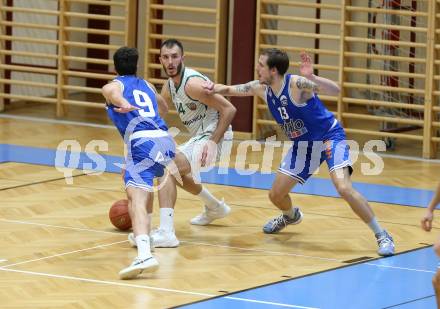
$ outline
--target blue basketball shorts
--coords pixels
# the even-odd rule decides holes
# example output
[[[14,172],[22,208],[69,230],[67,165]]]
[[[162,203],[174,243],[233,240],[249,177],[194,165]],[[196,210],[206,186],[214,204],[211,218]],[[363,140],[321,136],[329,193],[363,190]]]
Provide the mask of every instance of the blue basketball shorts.
[[[166,131],[158,130],[152,130],[150,131],[138,131],[133,133],[130,139],[127,151],[126,166],[126,171],[124,177],[125,187],[131,186],[144,189],[149,190],[153,187],[153,182],[154,178],[163,176],[166,166],[172,161],[175,156],[176,148],[174,140]]]
[[[304,184],[309,177],[315,172],[324,161],[326,161],[330,172],[346,167],[349,167],[351,173],[352,173],[351,162],[349,156],[349,147],[346,142],[346,136],[342,127],[338,123],[334,128],[330,129],[324,137],[322,141],[295,141],[288,151],[282,161],[278,171],[291,177],[298,181],[299,183]]]

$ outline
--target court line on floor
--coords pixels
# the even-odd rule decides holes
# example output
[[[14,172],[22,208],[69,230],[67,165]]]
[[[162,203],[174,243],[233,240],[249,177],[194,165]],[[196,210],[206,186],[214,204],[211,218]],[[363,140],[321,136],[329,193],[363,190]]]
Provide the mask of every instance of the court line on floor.
[[[25,222],[21,221],[4,220],[2,221],[7,221],[16,223],[35,224],[34,223]],[[220,245],[215,245],[203,243],[191,242],[187,242],[201,245],[218,246]],[[250,251],[256,251],[256,249],[251,249],[245,248],[235,247],[235,249],[245,250]],[[87,229],[87,231],[100,232],[102,233],[104,231],[97,230]],[[104,232],[106,233],[110,233],[116,235],[122,235],[121,233],[113,232]],[[406,269],[406,270],[417,271],[425,271],[423,270],[411,269],[407,268]],[[384,265],[380,265],[369,263],[373,266],[382,266]],[[279,254],[285,254],[287,253],[280,252],[276,252]],[[65,228],[67,227],[58,226],[54,226],[57,227]],[[265,251],[259,250],[257,249],[260,253]],[[78,229],[76,228],[71,228],[71,227],[67,229]],[[219,246],[228,248],[229,246]],[[43,225],[42,224],[39,223],[35,223],[39,225]],[[43,224],[44,226],[49,226],[47,224]],[[398,269],[400,269],[397,267],[392,267]],[[273,253],[275,252],[271,252],[269,253]],[[125,241],[120,241],[123,242]]]
[[[29,271],[12,269],[8,268],[0,267],[0,271],[14,272],[19,273],[39,276],[71,280],[92,283],[120,286],[124,287],[145,289],[150,290],[162,292],[170,292],[189,295],[209,297],[214,297],[219,295],[212,294],[172,289],[141,285],[112,281],[108,281],[102,280],[85,278],[72,276],[51,274],[47,273]],[[305,309],[318,309],[320,308],[312,307],[300,306],[296,305],[279,303],[243,298],[225,296],[224,298],[246,302],[265,304],[283,307]]]
[[[401,303],[385,307],[381,308],[382,309],[386,309],[400,307],[400,306],[408,304],[417,302],[421,300],[427,299],[433,297],[435,297],[435,295],[427,295],[429,296],[422,297],[408,301]]]
[[[403,267],[393,266],[389,265],[385,265],[369,263],[364,263],[365,265],[374,266],[382,268],[386,268],[402,270],[414,271],[418,272],[431,273],[435,274],[437,272],[433,271],[426,270],[420,269],[409,268]]]
[[[197,242],[181,240],[180,239],[181,243],[186,243],[192,245],[199,245],[215,247],[222,248],[227,248],[239,250],[243,251],[264,253],[277,255],[307,258],[342,263],[345,261],[337,259],[321,257],[317,256],[313,256],[291,253],[288,252],[270,251],[259,249],[247,248],[216,244],[212,244],[201,242]],[[102,233],[122,236],[123,234],[119,232],[114,232],[82,228],[70,227],[54,225],[24,221],[3,219],[0,219],[0,221],[14,223],[33,225],[48,227],[59,228],[71,230],[85,231],[90,232]],[[375,265],[378,266],[384,266],[382,265]]]
[[[315,272],[295,277],[278,281],[273,282],[254,287],[236,291],[228,293],[224,296],[231,295],[240,295],[241,293],[268,287],[286,283],[303,279],[307,277],[311,277],[320,275],[326,273],[338,271],[344,269],[349,269],[356,266],[363,265],[370,262],[361,261],[352,264],[344,265],[334,268],[332,268]],[[197,301],[180,305],[175,308],[179,308],[186,307],[195,304],[205,302],[207,303],[214,300],[223,297],[221,296],[211,298]],[[402,255],[419,250],[427,248],[431,246],[424,246],[426,247],[417,248],[395,254],[395,256]],[[382,256],[377,258],[373,259],[373,261],[383,260]],[[373,266],[377,266],[371,263]],[[410,270],[409,268],[405,270]]]
[[[0,263],[3,263],[7,261],[7,259],[0,259]]]
[[[0,114],[0,118],[6,119],[23,120],[27,121],[44,123],[55,124],[68,125],[81,126],[98,128],[111,129],[115,129],[114,125],[109,125],[90,123],[77,121],[61,120],[55,119],[41,118],[25,116],[21,116],[5,114]]]
[[[310,214],[318,216],[333,218],[338,218],[358,221],[361,220],[357,217],[340,216],[338,215],[324,214],[311,211],[303,211],[303,213],[307,215]],[[92,187],[88,187],[79,185],[72,184],[67,186],[81,189],[94,190],[99,191],[121,193],[125,193],[125,191],[121,190]],[[252,208],[276,211],[278,209],[271,207],[271,208],[252,205],[232,203],[228,204],[238,207],[248,208]],[[410,224],[408,223],[394,222],[381,219],[377,221],[381,223],[386,223],[396,225],[415,227],[419,227],[419,224]],[[179,199],[190,201],[201,201],[197,198],[185,197],[180,197]],[[389,206],[393,206],[397,207],[402,206],[397,204],[381,202],[380,203]],[[48,185],[59,186],[66,186],[65,184],[47,183]],[[254,190],[258,190],[267,191],[266,189],[249,188],[247,189]],[[336,197],[327,197],[323,196],[323,197],[333,199],[341,199]],[[404,206],[407,207],[411,207],[419,209],[421,207],[413,206]],[[227,186],[220,184],[210,184],[216,186]],[[294,193],[301,195],[308,195],[303,193]],[[440,229],[440,227],[433,227],[433,229]],[[371,202],[374,203],[378,203],[380,202]],[[233,225],[228,227],[234,227]]]
[[[228,296],[226,296],[222,298],[228,299],[256,303],[271,305],[285,307],[291,308],[310,309],[320,309],[316,307],[308,307],[304,306],[287,304],[279,303],[264,301],[255,300],[243,298],[234,297]]]
[[[182,241],[180,242],[187,243],[197,245],[209,246],[234,249],[245,251],[250,251],[264,253],[269,253],[273,254],[291,256],[307,258],[329,261],[342,263],[344,261],[332,258],[326,258],[322,257],[305,255],[292,253],[285,252],[269,251],[264,250],[260,249],[255,249],[238,247],[226,245],[222,245],[205,243],[201,242],[186,241]]]
[[[64,175],[63,177],[61,177],[49,179],[38,181],[27,183],[22,184],[10,187],[1,188],[0,191],[4,191],[12,189],[20,188],[39,184],[48,183],[53,181],[57,181],[65,179]],[[93,174],[96,172],[91,172],[93,173],[80,173],[76,175],[72,175],[71,178],[78,177]],[[11,180],[13,179],[8,179]]]
[[[25,121],[36,122],[53,124],[68,125],[72,125],[76,127],[79,126],[97,128],[114,130],[116,133],[116,127],[112,124],[104,124],[85,122],[81,121],[65,120],[45,118],[34,117],[30,116],[26,116],[6,114],[0,114],[0,118],[6,119],[23,120]],[[179,133],[180,137],[186,137],[184,138],[190,137],[190,132],[180,131]]]
[[[67,125],[80,126],[109,129],[115,130],[114,125],[110,125],[86,122],[78,121],[65,120],[45,118],[8,114],[0,114],[0,118],[7,119],[22,120],[34,122],[40,122],[45,123]],[[428,159],[411,156],[400,155],[383,153],[381,152],[373,152],[381,157],[395,159],[406,160],[423,162],[432,163],[440,163],[440,159]],[[190,137],[189,133],[180,130],[179,135],[183,137]],[[369,152],[363,152],[358,151],[354,152],[363,155],[371,153]],[[259,140],[256,141],[264,145],[266,143]],[[236,141],[240,141],[242,139],[236,139]]]
[[[291,256],[329,261],[341,263],[344,261],[336,259],[314,256],[305,255],[286,252],[273,251],[269,251],[260,249],[256,249],[239,247],[230,246],[226,245],[212,244],[200,242],[196,242],[190,241],[180,240],[181,243],[187,243],[191,245],[201,245],[214,247],[235,249],[238,250],[270,254]],[[14,223],[33,225],[58,228],[75,230],[92,232],[112,234],[115,235],[125,236],[124,234],[117,232],[102,231],[98,230],[81,228],[70,227],[54,225],[14,220],[0,219],[0,221]]]
[[[404,206],[411,206],[424,207],[432,197],[433,193],[431,190],[407,188],[380,184],[353,182],[353,186],[357,188],[369,201],[393,203]],[[201,174],[203,183],[211,183],[227,185],[237,187],[249,187],[249,183],[252,183],[254,188],[266,189],[270,189],[275,175],[274,173],[267,174],[258,172],[251,175],[243,174],[245,171],[232,168],[226,170],[228,176],[222,172],[220,167],[215,167]],[[32,164],[52,166],[56,163],[56,150],[52,149],[5,144],[0,144],[5,158],[1,160],[6,160]],[[308,182],[305,186],[296,187],[292,191],[296,193],[302,193],[321,196],[339,197],[339,195],[329,179],[316,177]],[[123,157],[103,154],[99,154],[99,156],[105,158],[106,164],[98,170],[114,173],[120,173],[120,166],[123,162]],[[92,159],[89,153],[82,152],[78,152],[80,159],[76,165],[79,167],[91,163]],[[388,191],[387,197],[376,193],[384,190]],[[64,163],[60,165],[64,167]],[[97,168],[94,172],[98,172]]]
[[[43,260],[75,253],[82,252],[99,248],[107,247],[112,245],[126,242],[128,240],[120,241],[102,245],[72,251],[36,259],[29,260],[11,264],[0,267],[2,268],[6,268],[14,266],[26,264],[32,262]],[[229,246],[215,245],[205,243],[197,242],[187,242],[192,244],[210,246],[230,248],[251,251],[268,252],[263,250],[242,248]],[[370,263],[361,263],[367,265],[381,267],[386,267],[396,269],[422,272],[435,273],[430,271],[409,268],[397,267],[393,266],[381,265]],[[273,305],[274,304],[278,306],[296,308],[308,308],[310,307],[292,306],[284,304],[267,302],[261,301],[255,301],[247,299],[246,301],[250,302],[254,302]],[[230,296],[231,297],[224,297],[233,300],[241,300],[243,299]],[[276,252],[282,255],[292,255],[292,254],[280,252]],[[308,257],[308,256],[293,254],[295,256]],[[215,297],[217,295],[208,295],[211,297]],[[95,231],[94,229],[90,231]],[[272,252],[268,251],[271,253],[276,253]]]
[[[123,240],[125,241],[121,241],[100,245],[99,245],[92,247],[66,252],[53,255],[35,259],[29,260],[24,261],[6,265],[0,267],[4,268],[15,266],[29,263],[48,259],[67,255],[92,250],[99,248],[103,248],[117,244],[127,242],[127,240]]]
[[[286,256],[290,256],[304,258],[309,258],[313,259],[329,261],[334,262],[343,263],[343,260],[341,260],[330,258],[326,258],[317,256],[313,256],[291,253],[288,252],[270,251],[259,249],[247,248],[232,246],[216,244],[211,244],[202,242],[198,242],[190,241],[180,240],[181,243],[186,243],[192,245],[199,245],[215,247],[222,248],[226,248],[244,251],[252,252],[256,252],[277,255]],[[122,236],[125,235],[118,232],[112,232],[89,229],[70,227],[37,223],[23,221],[3,219],[0,219],[0,221],[23,224],[34,225],[49,227],[77,230],[90,232],[103,233],[117,235]],[[379,265],[381,264],[366,263],[367,265],[379,267],[384,267],[400,269],[399,267],[393,266]],[[422,270],[416,269],[404,268],[400,268],[402,269],[422,272],[426,272],[431,273],[431,271]],[[125,241],[120,241],[120,243],[128,241],[129,240],[123,240]],[[420,248],[416,248],[411,250],[416,250]],[[357,262],[352,265],[358,264]]]
[[[109,234],[118,235],[124,235],[123,233],[117,232],[105,231],[92,229],[84,228],[71,227],[67,226],[63,226],[47,224],[39,223],[35,222],[31,222],[15,220],[4,219],[0,219],[0,221],[11,223],[15,223],[31,225],[35,225],[39,226],[48,227],[58,228],[71,230],[84,231],[92,232]]]
[[[119,192],[124,193],[124,191],[120,190],[92,187],[87,187],[73,184],[68,187],[73,187],[81,189],[94,190],[98,191],[113,192]],[[311,214],[319,216],[338,218],[353,220],[359,220],[359,217],[349,217],[345,216],[329,215],[320,213],[312,212],[303,212],[306,214]],[[233,203],[229,204],[240,207],[273,210],[275,211],[275,208],[270,208],[252,205],[241,204]],[[387,223],[396,225],[411,226],[418,227],[418,224],[411,224],[405,223],[395,222],[384,220],[379,220],[379,222]],[[371,202],[374,203],[378,203],[387,205],[392,206],[402,206],[397,204],[382,202]],[[190,198],[179,198],[181,199],[191,201],[199,201],[199,199],[188,197]],[[265,189],[261,189],[257,188],[247,187],[247,189],[264,191],[268,191]],[[48,184],[56,186],[65,186],[65,184],[49,183]],[[334,199],[340,199],[340,197],[322,196],[322,197]],[[216,186],[228,186],[223,184],[209,184]],[[421,208],[416,206],[410,206],[404,205],[406,207]],[[81,174],[75,176],[89,175],[89,173]],[[301,195],[306,195],[308,194],[302,193],[294,193]],[[53,179],[58,181],[65,178],[60,179]],[[440,228],[432,227],[435,229],[440,229]],[[94,174],[93,170],[90,174]]]
[[[324,214],[315,212],[303,211],[303,213],[307,215],[310,214],[325,217],[345,219],[358,221],[361,220],[357,217],[352,217]],[[69,187],[91,190],[120,193],[124,193],[124,191],[122,190],[109,189],[92,187],[88,187],[76,185],[69,185]],[[248,208],[252,208],[277,211],[275,208],[271,208],[252,205],[241,204],[233,203],[228,204],[238,207]],[[386,220],[377,220],[381,223],[386,223],[396,225],[414,227],[419,227],[419,224],[413,224],[397,222],[394,222]],[[47,180],[46,184],[56,186],[66,186],[64,184],[49,183],[56,180],[61,180],[65,178],[48,180]],[[190,198],[181,198],[179,199],[190,201],[201,201],[198,199],[188,197]],[[26,185],[40,184],[38,183],[29,183],[21,186],[21,187],[28,186]],[[390,206],[400,206],[395,204],[381,203]],[[0,189],[0,191],[7,189],[17,188],[15,187],[9,187]],[[73,177],[78,176],[88,175],[87,173],[83,174],[74,175]],[[440,227],[433,227],[433,230],[440,229]],[[264,190],[262,189],[248,188],[254,190]],[[409,207],[420,208],[415,206],[406,206]],[[326,197],[328,198],[335,199],[335,197]],[[298,193],[296,194],[305,195],[302,193]],[[218,186],[226,186],[224,185],[215,185]],[[0,178],[1,180],[6,178]],[[231,228],[235,226],[229,226]]]

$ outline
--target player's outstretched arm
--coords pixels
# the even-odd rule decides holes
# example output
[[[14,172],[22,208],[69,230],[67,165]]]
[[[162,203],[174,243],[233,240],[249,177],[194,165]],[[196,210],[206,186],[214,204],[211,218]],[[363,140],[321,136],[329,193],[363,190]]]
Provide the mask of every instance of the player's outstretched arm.
[[[215,84],[209,81],[205,82],[203,86],[208,93],[214,93],[219,94],[225,96],[254,96],[256,95],[261,96],[265,90],[265,86],[260,84],[258,80],[254,80],[244,84],[231,85]]]
[[[217,144],[222,138],[232,121],[234,117],[236,112],[236,108],[227,100],[222,96],[218,94],[212,92],[210,93],[205,90],[204,85],[204,81],[199,78],[191,78],[185,86],[185,92],[192,98],[201,102],[206,105],[215,109],[219,112],[219,119],[218,124],[216,129],[211,136],[211,140]]]
[[[119,107],[120,108],[113,109],[117,112],[122,113],[126,113],[134,110],[138,110],[140,108],[130,105],[130,104],[123,96],[122,94],[121,87],[117,82],[110,82],[102,87],[102,93],[107,102]]]

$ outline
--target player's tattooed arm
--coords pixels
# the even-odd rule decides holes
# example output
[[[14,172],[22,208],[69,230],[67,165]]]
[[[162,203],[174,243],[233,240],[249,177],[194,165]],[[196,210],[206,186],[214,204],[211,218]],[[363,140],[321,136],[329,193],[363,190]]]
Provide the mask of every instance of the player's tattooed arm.
[[[233,86],[233,92],[238,94],[247,95],[254,95],[254,90],[258,88],[260,85],[259,81],[255,80],[253,81],[251,81],[245,84],[241,84]]]
[[[312,75],[306,78],[301,76],[298,76],[295,82],[296,88],[300,90],[301,92],[306,93],[318,93],[328,95],[335,96],[339,95],[340,91],[340,87],[334,82],[326,78],[320,77],[312,74]]]
[[[226,96],[247,96],[260,95],[260,91],[264,91],[264,86],[260,84],[258,80],[254,80],[244,84],[233,85],[213,84],[212,82],[208,83],[205,83],[204,88],[207,92],[214,93],[220,94]]]
[[[296,81],[296,85],[297,89],[301,90],[302,95],[309,96],[313,92],[318,92],[322,94],[333,95],[335,96],[339,94],[340,88],[336,83],[326,78],[317,76],[313,74],[313,65],[311,57],[306,52],[302,52],[300,56],[301,57],[300,70],[300,75]]]
[[[296,80],[296,87],[300,90],[308,92],[319,92],[319,86],[315,83],[306,78],[299,76]]]

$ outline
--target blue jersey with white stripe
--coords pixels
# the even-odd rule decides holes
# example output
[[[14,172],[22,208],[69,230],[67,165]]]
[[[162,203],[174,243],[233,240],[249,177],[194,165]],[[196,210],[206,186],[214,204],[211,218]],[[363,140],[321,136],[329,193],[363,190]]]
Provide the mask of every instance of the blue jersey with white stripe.
[[[316,94],[305,103],[298,103],[293,100],[290,91],[290,84],[291,78],[295,75],[287,74],[284,77],[284,83],[279,94],[275,94],[272,89],[268,86],[266,90],[266,100],[268,107],[274,118],[288,137],[292,140],[298,141],[302,140],[307,141],[322,141],[325,134],[338,123],[332,113],[328,111]]]
[[[127,129],[128,129],[130,134],[137,131],[150,130],[168,130],[164,120],[160,116],[158,112],[158,105],[156,99],[156,95],[153,89],[148,85],[146,81],[134,75],[128,75],[126,76],[119,76],[113,80],[120,83],[123,93],[123,97],[133,106],[139,107],[141,109],[128,112],[129,113],[119,113],[113,110],[118,107],[111,104],[107,105],[107,114],[117,128],[123,138]]]

